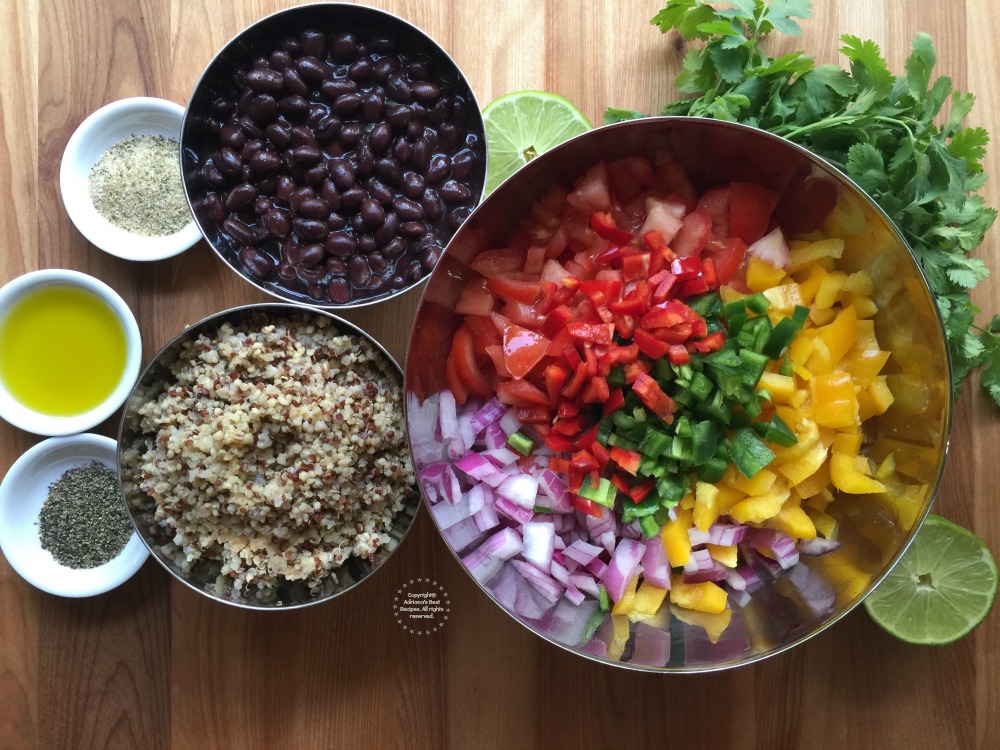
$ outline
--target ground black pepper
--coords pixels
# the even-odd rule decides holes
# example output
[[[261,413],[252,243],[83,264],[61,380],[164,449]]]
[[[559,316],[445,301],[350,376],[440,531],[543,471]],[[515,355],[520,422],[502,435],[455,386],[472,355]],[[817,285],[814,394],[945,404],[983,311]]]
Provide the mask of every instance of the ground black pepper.
[[[50,486],[47,499],[42,507],[38,521],[42,548],[50,552],[59,564],[72,568],[92,568],[108,562],[119,554],[130,538],[133,528],[122,498],[116,471],[97,461],[70,469]]]

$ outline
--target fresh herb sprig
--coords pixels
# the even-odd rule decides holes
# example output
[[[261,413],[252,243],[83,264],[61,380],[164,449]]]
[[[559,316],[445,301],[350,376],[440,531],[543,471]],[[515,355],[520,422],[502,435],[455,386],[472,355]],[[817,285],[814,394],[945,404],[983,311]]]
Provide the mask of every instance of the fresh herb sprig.
[[[987,179],[981,166],[989,136],[983,128],[962,125],[975,103],[973,94],[954,91],[949,77],[931,78],[937,56],[931,38],[923,32],[915,36],[903,76],[892,75],[877,43],[849,35],[840,37],[850,70],[832,64],[818,65],[801,50],[770,59],[761,45],[764,37],[774,32],[800,36],[799,20],[811,16],[810,0],[731,0],[727,7],[717,8],[698,0],[671,0],[651,21],[665,33],[675,29],[687,42],[702,42],[687,51],[676,84],[685,98],[666,104],[661,114],[700,116],[740,122],[773,132],[802,145],[837,165],[859,183],[894,220],[916,253],[935,294],[943,318],[952,357],[956,395],[971,370],[985,366],[980,383],[1000,405],[1000,314],[985,329],[975,324],[976,307],[968,293],[990,273],[981,259],[971,256],[998,215],[978,193]],[[608,109],[606,123],[644,116],[632,110]],[[948,117],[940,116],[950,98]]]

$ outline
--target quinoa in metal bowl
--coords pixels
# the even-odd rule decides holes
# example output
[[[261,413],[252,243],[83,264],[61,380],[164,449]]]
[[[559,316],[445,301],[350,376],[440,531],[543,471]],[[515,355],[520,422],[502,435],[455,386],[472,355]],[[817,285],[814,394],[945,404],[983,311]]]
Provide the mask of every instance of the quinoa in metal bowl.
[[[404,427],[399,373],[385,355],[364,338],[339,333],[329,318],[304,313],[290,318],[221,324],[214,335],[201,335],[184,342],[169,370],[173,378],[148,389],[127,416],[137,437],[123,453],[123,482],[138,489],[130,500],[151,538],[183,574],[197,574],[214,595],[266,603],[279,596],[278,590],[293,582],[315,598],[337,587],[337,570],[353,557],[371,560],[379,549],[396,544],[390,533],[394,519],[416,492]]]

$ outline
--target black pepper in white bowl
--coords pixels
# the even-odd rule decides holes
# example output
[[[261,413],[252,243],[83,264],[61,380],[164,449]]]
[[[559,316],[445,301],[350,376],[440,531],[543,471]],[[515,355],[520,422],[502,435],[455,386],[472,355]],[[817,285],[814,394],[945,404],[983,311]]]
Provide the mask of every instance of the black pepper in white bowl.
[[[123,499],[117,473],[117,444],[112,438],[85,433],[71,436],[46,439],[28,450],[13,464],[0,485],[0,551],[13,569],[27,581],[43,591],[65,597],[86,597],[106,592],[124,583],[142,566],[150,553],[134,530]]]

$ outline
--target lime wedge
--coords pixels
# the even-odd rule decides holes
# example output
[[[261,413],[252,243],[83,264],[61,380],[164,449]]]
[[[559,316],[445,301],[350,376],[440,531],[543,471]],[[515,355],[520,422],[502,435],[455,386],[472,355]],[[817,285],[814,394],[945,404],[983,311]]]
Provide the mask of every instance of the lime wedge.
[[[545,92],[526,90],[506,94],[489,103],[483,111],[488,147],[488,162],[486,192],[490,192],[518,169],[540,154],[569,139],[590,130],[592,126],[583,114],[564,97]]]
[[[984,619],[992,607],[998,589],[998,568],[985,543],[971,532],[939,516],[929,515],[906,553],[888,576],[864,601],[865,608],[874,621],[894,636],[909,643],[938,645],[950,643],[966,635]]]

